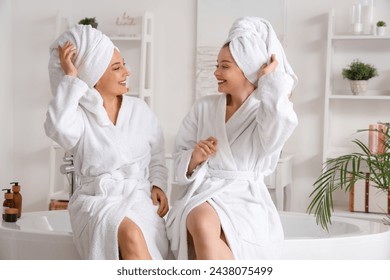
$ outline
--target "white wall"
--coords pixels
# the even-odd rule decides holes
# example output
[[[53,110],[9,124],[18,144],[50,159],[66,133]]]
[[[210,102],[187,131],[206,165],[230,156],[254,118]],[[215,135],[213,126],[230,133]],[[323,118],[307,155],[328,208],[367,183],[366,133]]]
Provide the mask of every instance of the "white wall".
[[[154,73],[155,77],[155,110],[163,126],[167,142],[167,152],[171,151],[174,137],[180,122],[189,109],[194,99],[196,28],[196,0],[107,0],[69,0],[65,1],[55,0],[12,0],[12,60],[8,59],[11,45],[1,46],[0,61],[8,61],[12,66],[12,83],[0,83],[0,130],[12,136],[5,136],[6,144],[0,146],[0,183],[7,184],[11,180],[19,180],[21,184],[25,211],[46,210],[49,185],[49,149],[51,142],[45,135],[43,129],[46,107],[50,97],[47,68],[48,48],[55,36],[56,13],[60,10],[65,14],[72,14],[74,19],[92,16],[96,16],[101,30],[125,11],[129,14],[142,14],[146,9],[154,13],[155,23]],[[325,68],[327,12],[333,7],[337,9],[336,15],[347,16],[349,7],[355,0],[317,0],[313,1],[301,0],[288,0],[287,29],[287,55],[300,80],[293,98],[300,124],[283,151],[294,154],[294,183],[291,210],[305,211],[313,182],[321,170],[322,120]],[[9,34],[10,23],[3,24],[9,14],[11,0],[0,0],[0,31]],[[1,62],[0,69],[0,80],[8,81],[9,68]],[[388,0],[376,0],[386,3],[383,13],[390,11]],[[3,94],[10,91],[12,84],[12,97]],[[8,122],[14,118],[13,128]],[[9,171],[8,162],[14,167]],[[13,150],[13,158],[9,153]]]
[[[11,16],[12,8],[12,0],[0,0],[0,32],[1,36],[0,43],[0,118],[0,183],[0,189],[10,187],[9,183],[14,180],[13,173],[13,150],[14,152],[13,143],[13,105],[12,76],[11,70],[13,69],[14,65],[11,58],[12,53],[11,32],[11,26],[12,20]]]

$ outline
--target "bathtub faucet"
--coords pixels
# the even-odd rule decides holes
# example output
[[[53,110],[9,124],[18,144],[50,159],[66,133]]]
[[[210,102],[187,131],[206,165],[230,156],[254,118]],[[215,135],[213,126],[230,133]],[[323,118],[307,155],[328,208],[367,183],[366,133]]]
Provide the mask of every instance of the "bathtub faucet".
[[[64,164],[63,163],[60,167],[60,172],[66,176],[70,185],[69,198],[71,197],[75,189],[76,185],[76,178],[74,170],[73,159],[73,155],[70,154],[66,152],[63,158]]]

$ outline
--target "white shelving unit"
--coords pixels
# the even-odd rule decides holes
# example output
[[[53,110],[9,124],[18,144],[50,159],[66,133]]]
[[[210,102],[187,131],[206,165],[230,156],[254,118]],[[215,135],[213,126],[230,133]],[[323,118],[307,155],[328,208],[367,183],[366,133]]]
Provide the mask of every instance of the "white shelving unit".
[[[375,123],[379,121],[389,121],[390,117],[389,109],[390,103],[390,84],[389,80],[390,76],[390,36],[360,35],[351,35],[335,34],[334,25],[334,11],[329,12],[328,26],[326,76],[324,106],[323,156],[323,161],[335,156],[340,155],[340,152],[352,151],[351,140],[365,135],[359,135],[354,133],[359,129],[363,129],[368,128],[368,124]],[[369,90],[363,95],[353,95],[349,88],[348,81],[344,80],[341,75],[342,68],[346,67],[353,59],[358,59],[365,63],[374,64],[378,69],[379,77],[369,80]]]
[[[327,54],[326,65],[326,76],[324,102],[323,149],[322,158],[324,162],[330,158],[354,151],[354,146],[351,140],[357,138],[365,142],[369,141],[366,133],[356,133],[358,129],[367,129],[369,124],[373,124],[379,121],[388,122],[390,118],[390,36],[360,35],[337,34],[334,29],[335,16],[333,9],[328,16]],[[341,73],[343,69],[355,59],[358,59],[363,62],[371,64],[377,67],[379,76],[368,81],[368,91],[361,95],[353,95],[349,87],[348,81],[343,79]],[[343,204],[348,203],[348,195],[336,191],[335,204]],[[338,201],[337,195],[339,195],[340,200]]]
[[[130,36],[110,36],[110,38],[119,49],[124,57],[128,67],[132,74],[127,83],[130,85],[130,91],[127,95],[138,97],[142,99],[152,108],[153,108],[153,64],[153,14],[147,11],[144,15],[137,19],[141,26],[140,30],[140,34],[133,34]]]

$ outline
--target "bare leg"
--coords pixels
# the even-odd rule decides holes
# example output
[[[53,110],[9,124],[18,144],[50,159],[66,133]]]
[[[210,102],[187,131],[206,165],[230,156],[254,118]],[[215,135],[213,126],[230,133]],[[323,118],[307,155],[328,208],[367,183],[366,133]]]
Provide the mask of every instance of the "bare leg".
[[[134,222],[127,218],[124,218],[119,226],[118,233],[118,241],[120,253],[122,259],[127,260],[151,260],[152,258],[148,250],[147,245],[141,230]]]
[[[197,259],[203,260],[212,259],[218,260],[229,259],[234,259],[231,251],[227,244],[223,233],[218,215],[209,203],[206,202],[194,208],[189,214],[187,218],[187,228],[193,240]]]

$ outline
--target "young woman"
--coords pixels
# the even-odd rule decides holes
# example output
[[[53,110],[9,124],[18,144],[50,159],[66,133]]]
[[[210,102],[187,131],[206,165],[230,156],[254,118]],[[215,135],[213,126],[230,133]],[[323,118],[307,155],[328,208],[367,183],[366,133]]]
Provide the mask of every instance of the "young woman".
[[[126,83],[127,78],[130,74],[119,51],[105,35],[90,26],[78,25],[63,33],[51,46],[51,55],[49,63],[49,73],[54,97],[49,105],[45,125],[46,134],[73,155],[78,185],[69,202],[69,210],[76,248],[83,259],[164,259],[168,253],[168,244],[163,217],[168,212],[168,203],[164,191],[166,187],[167,171],[165,166],[163,133],[156,118],[147,105],[139,99],[123,95],[128,91]]]
[[[270,24],[262,18],[245,17],[235,22],[230,30],[227,42],[219,52],[215,74],[220,95],[211,95],[199,99],[182,123],[177,136],[175,154],[176,180],[187,187],[186,193],[174,204],[172,211],[168,214],[167,229],[173,253],[179,259],[250,259],[279,258],[281,251],[281,247],[284,236],[279,216],[264,182],[264,177],[274,172],[282,147],[297,125],[297,118],[289,97],[296,82],[296,78],[285,57],[283,49]]]

